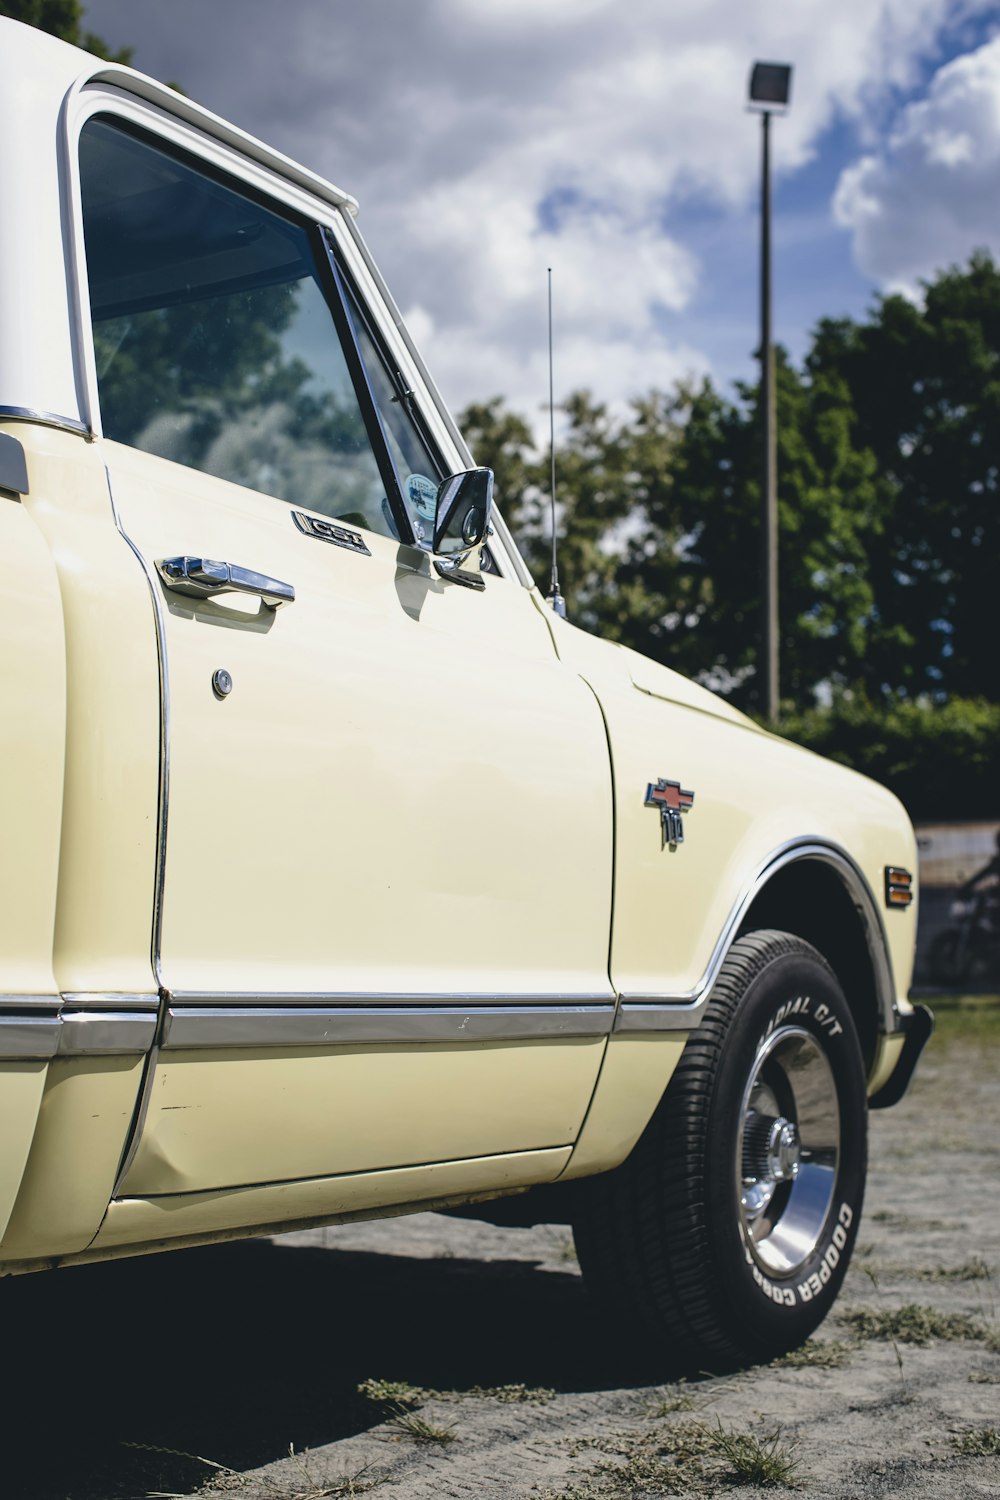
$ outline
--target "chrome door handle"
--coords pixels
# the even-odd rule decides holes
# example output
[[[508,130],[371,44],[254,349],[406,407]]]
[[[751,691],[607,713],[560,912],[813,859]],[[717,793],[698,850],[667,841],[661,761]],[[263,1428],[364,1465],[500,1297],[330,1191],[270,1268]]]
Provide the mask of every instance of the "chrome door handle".
[[[210,598],[220,594],[235,592],[260,596],[266,607],[275,610],[281,605],[296,600],[294,585],[227,562],[186,556],[157,560],[156,566],[167,587],[174,591],[202,598]]]

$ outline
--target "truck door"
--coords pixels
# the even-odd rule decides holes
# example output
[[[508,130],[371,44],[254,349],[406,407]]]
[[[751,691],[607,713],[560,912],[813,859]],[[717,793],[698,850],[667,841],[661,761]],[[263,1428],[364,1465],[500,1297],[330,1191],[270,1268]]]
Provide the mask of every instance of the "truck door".
[[[109,480],[119,522],[154,582],[159,614],[166,766],[163,865],[155,949],[167,1007],[141,1141],[124,1185],[126,1195],[162,1195],[570,1145],[591,1096],[614,1006],[607,969],[612,857],[611,787],[604,724],[591,690],[558,660],[527,590],[495,573],[480,593],[442,580],[416,541],[446,459],[364,300],[308,213],[203,163],[167,139],[103,112],[88,119],[81,134],[82,203],[96,367]]]

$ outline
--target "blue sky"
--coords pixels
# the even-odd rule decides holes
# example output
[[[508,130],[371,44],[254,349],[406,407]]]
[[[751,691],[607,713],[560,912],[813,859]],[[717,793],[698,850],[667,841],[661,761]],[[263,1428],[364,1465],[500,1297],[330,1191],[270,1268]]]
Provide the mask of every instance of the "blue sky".
[[[808,349],[811,331],[822,317],[865,318],[880,291],[901,290],[919,296],[919,283],[911,276],[885,277],[860,268],[850,227],[837,223],[833,205],[841,175],[862,157],[873,152],[877,158],[910,105],[924,101],[937,74],[952,61],[980,51],[997,32],[1000,12],[984,11],[943,29],[932,51],[918,60],[913,78],[874,101],[871,117],[836,118],[815,136],[810,160],[790,170],[782,170],[781,134],[785,124],[779,117],[772,125],[772,155],[776,176],[774,203],[775,335],[800,363]],[[759,222],[755,179],[749,200],[729,208],[698,199],[678,204],[669,219],[670,231],[694,252],[702,268],[697,291],[683,311],[663,321],[667,337],[683,325],[686,337],[706,354],[715,378],[754,378],[755,368],[751,356],[759,337]],[[1000,255],[1000,213],[991,226],[980,220],[956,256],[960,259],[982,244]],[[920,272],[925,276],[948,262],[948,254],[926,256]],[[749,115],[745,125],[759,134],[759,120]],[[928,219],[935,217],[934,197],[926,205]]]
[[[788,61],[796,68],[791,111],[775,123],[775,335],[800,360],[820,316],[862,316],[881,289],[919,295],[919,280],[982,245],[1000,253],[1000,8],[995,0],[743,0],[497,0],[170,0],[89,0],[84,21],[114,45],[133,44],[138,69],[179,80],[192,96],[337,182],[361,199],[361,225],[445,394],[453,406],[500,393],[536,421],[546,398],[546,266],[554,266],[557,396],[582,385],[616,406],[633,393],[705,371],[721,384],[751,376],[757,339],[759,123],[743,104],[754,59]]]

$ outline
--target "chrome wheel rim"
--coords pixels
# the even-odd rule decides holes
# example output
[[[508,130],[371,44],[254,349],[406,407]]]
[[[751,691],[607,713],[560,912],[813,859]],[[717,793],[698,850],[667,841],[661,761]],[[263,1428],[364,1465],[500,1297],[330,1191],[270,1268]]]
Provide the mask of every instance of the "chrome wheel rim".
[[[757,1053],[742,1099],[736,1153],[737,1198],[743,1235],[752,1258],[771,1277],[791,1276],[808,1260],[821,1238],[832,1205],[840,1159],[840,1112],[835,1080],[827,1057],[816,1036],[798,1027],[779,1027],[768,1036]]]

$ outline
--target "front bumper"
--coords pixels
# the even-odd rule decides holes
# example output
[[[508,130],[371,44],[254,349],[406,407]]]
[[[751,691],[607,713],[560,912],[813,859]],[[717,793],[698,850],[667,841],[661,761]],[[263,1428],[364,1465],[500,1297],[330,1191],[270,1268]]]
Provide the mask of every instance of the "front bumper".
[[[912,1013],[900,1018],[900,1028],[904,1036],[903,1047],[898,1061],[889,1078],[869,1101],[869,1109],[878,1109],[890,1107],[898,1103],[906,1093],[921,1054],[934,1029],[934,1016],[930,1009],[923,1005],[916,1005]]]

